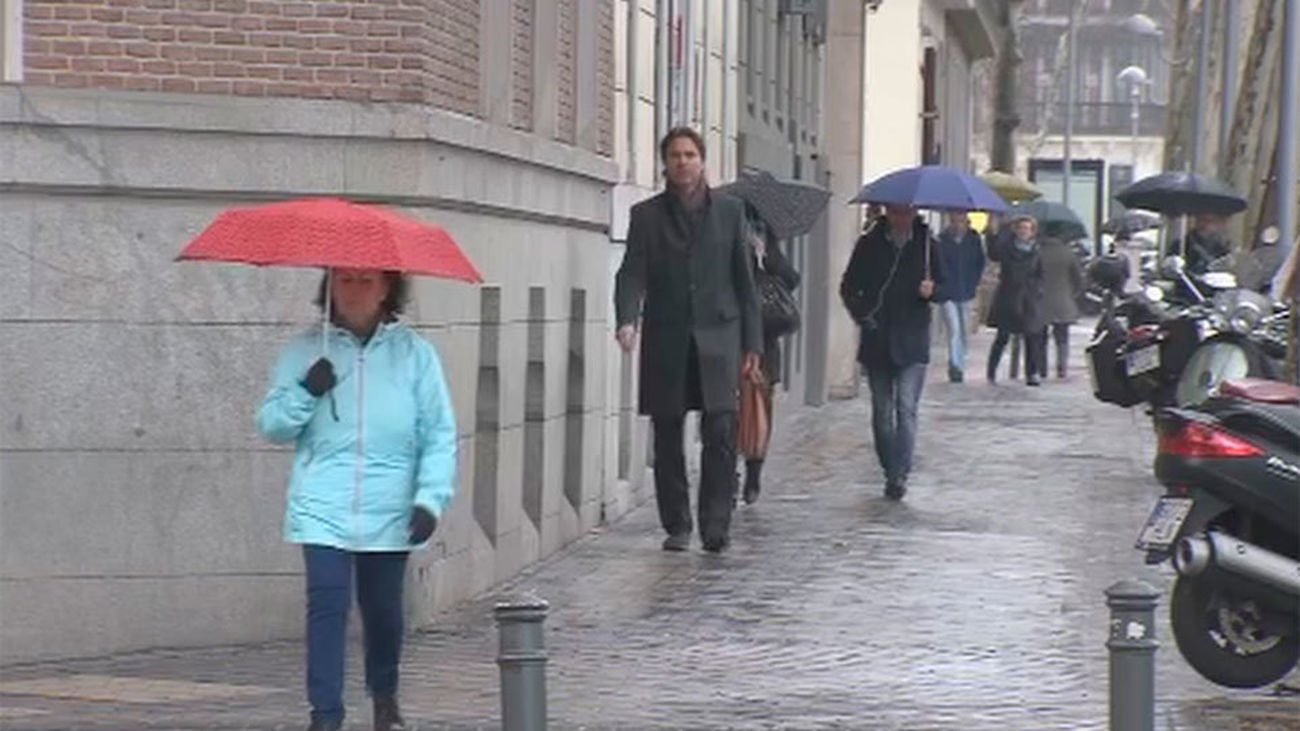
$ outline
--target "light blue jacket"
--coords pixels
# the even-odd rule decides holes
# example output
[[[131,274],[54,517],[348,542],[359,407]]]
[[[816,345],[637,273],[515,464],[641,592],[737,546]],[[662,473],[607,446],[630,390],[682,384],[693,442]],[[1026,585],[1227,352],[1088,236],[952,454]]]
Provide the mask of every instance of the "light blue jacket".
[[[284,533],[288,542],[321,545],[353,551],[411,550],[408,524],[415,504],[440,517],[455,491],[456,430],[451,400],[440,361],[434,347],[403,322],[382,323],[364,347],[356,335],[337,327],[330,327],[329,355],[338,382],[333,391],[316,399],[301,384],[309,367],[321,356],[321,336],[319,326],[292,339],[282,350],[271,374],[271,384],[257,418],[260,433],[271,442],[295,444],[295,457],[288,488]]]

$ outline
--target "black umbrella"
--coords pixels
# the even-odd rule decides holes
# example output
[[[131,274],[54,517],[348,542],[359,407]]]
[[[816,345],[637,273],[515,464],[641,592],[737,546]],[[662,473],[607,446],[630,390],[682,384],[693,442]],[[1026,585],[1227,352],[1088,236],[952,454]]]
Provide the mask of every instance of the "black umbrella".
[[[1018,216],[1030,216],[1037,222],[1041,236],[1060,239],[1068,242],[1089,237],[1084,224],[1074,211],[1063,204],[1040,199],[1033,201],[1019,203],[1011,207],[1009,216],[1013,219]]]
[[[733,196],[745,201],[751,205],[776,238],[783,239],[801,235],[811,231],[830,199],[831,192],[825,188],[799,181],[777,179],[766,171],[745,171],[737,180],[717,188],[715,192]]]
[[[1141,211],[1125,211],[1125,212],[1106,221],[1102,227],[1102,232],[1113,235],[1123,232],[1131,233],[1160,227],[1163,221],[1159,216]]]
[[[1153,211],[1172,216],[1205,213],[1209,214],[1230,215],[1243,211],[1247,206],[1246,200],[1222,180],[1187,172],[1166,172],[1134,182],[1114,197],[1127,207]]]

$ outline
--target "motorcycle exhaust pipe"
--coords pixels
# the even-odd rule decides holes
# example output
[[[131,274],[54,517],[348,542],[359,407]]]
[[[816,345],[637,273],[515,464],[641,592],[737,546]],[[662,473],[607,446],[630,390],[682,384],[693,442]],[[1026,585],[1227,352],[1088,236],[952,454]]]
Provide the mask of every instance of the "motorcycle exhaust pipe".
[[[1227,571],[1253,579],[1280,589],[1293,596],[1300,597],[1300,562],[1223,533],[1211,531],[1203,535],[1183,538],[1177,545],[1173,557],[1174,568],[1183,576],[1198,576],[1213,564]]]

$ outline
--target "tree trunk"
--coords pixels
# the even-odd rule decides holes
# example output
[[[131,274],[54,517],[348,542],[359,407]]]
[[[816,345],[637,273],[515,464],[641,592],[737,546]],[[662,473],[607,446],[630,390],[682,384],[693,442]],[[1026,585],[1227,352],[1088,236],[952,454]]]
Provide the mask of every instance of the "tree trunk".
[[[994,98],[995,104],[991,151],[991,165],[992,169],[1014,174],[1016,170],[1015,131],[1020,123],[1017,105],[1018,68],[1023,59],[1019,43],[1019,33],[1017,25],[1022,0],[999,0],[999,13],[1000,47],[996,63]]]
[[[1278,121],[1281,87],[1281,53],[1283,5],[1269,0],[1259,0],[1254,17],[1254,24],[1243,69],[1224,170],[1225,180],[1246,197],[1249,205],[1246,211],[1230,220],[1231,237],[1247,248],[1253,246],[1261,229],[1274,222],[1277,208],[1271,194],[1275,184],[1275,162],[1278,139]]]

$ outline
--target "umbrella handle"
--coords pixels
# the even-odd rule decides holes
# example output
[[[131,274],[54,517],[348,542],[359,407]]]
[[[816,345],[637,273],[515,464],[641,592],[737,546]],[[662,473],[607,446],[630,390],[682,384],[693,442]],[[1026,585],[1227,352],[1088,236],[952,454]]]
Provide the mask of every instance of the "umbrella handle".
[[[328,332],[332,314],[332,268],[326,268],[324,296],[324,313],[321,331],[321,345],[322,357],[328,358],[329,353]]]

